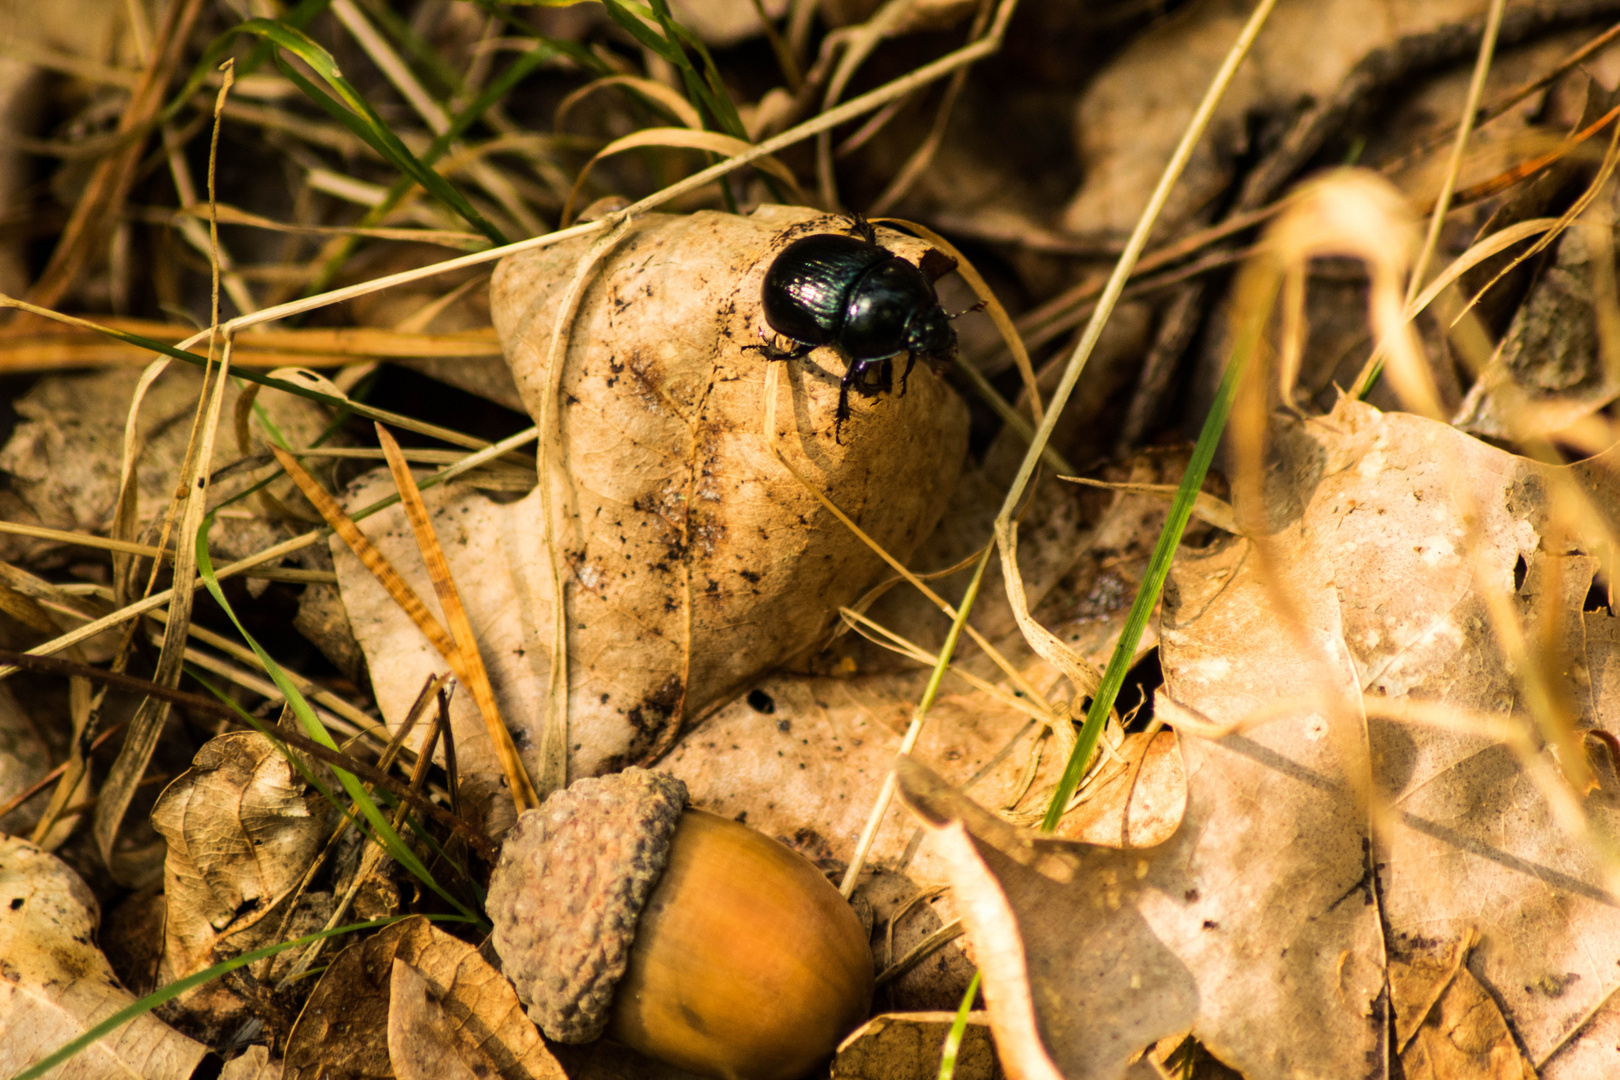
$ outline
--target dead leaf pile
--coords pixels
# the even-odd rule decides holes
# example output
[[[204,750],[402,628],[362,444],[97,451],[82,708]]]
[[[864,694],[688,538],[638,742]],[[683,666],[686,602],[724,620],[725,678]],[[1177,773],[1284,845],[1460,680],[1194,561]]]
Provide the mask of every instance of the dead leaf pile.
[[[21,419],[0,452],[0,474],[8,481],[0,505],[6,521],[78,532],[105,533],[114,522],[127,443],[126,426],[142,372],[116,368],[87,374],[53,375],[42,379],[14,405]],[[174,493],[172,479],[186,455],[203,380],[197,369],[174,362],[146,391],[134,424],[132,475],[134,539],[153,544]],[[225,405],[227,421],[242,428],[238,438],[222,438],[221,467],[253,450],[271,425],[295,446],[311,445],[331,421],[328,411],[311,402],[275,391],[244,401],[241,391],[230,388]],[[286,538],[282,522],[252,501],[238,503],[225,513],[209,536],[214,549],[227,560],[249,554]],[[237,469],[220,476],[210,495],[216,504],[235,497],[264,474]],[[0,533],[0,554],[12,561],[50,547],[43,541]],[[254,403],[264,411],[254,416]]]
[[[1482,1075],[1507,1063],[1549,1078],[1610,1076],[1620,1065],[1609,1030],[1620,980],[1620,901],[1609,851],[1617,802],[1608,743],[1620,722],[1620,664],[1614,614],[1589,602],[1602,535],[1572,527],[1567,501],[1575,491],[1611,515],[1620,487],[1609,457],[1553,468],[1497,450],[1442,425],[1345,401],[1332,415],[1285,428],[1265,507],[1238,507],[1253,535],[1181,555],[1165,595],[1159,716],[1180,724],[1190,793],[1180,829],[1157,848],[1119,851],[977,834],[960,799],[911,780],[916,808],[934,825],[981,968],[998,1043],[1015,1076],[1119,1077],[1137,1053],[1191,1035],[1250,1080],[1303,1075],[1389,1075],[1391,1046],[1409,1075]],[[1572,728],[1528,739],[1520,681],[1530,656],[1558,657],[1540,665]],[[1515,655],[1504,644],[1503,616],[1537,635],[1534,653]],[[1447,1073],[1436,1054],[1462,1055],[1466,1069]]]
[[[0,0],[0,444],[0,650],[0,830],[0,948],[0,1078],[30,1066],[162,984],[215,972],[76,1055],[51,1075],[254,1080],[693,1080],[614,1043],[549,1048],[485,946],[483,888],[512,814],[566,781],[647,762],[683,780],[694,804],[783,841],[843,888],[870,935],[877,1010],[820,1070],[824,1080],[934,1080],[955,1020],[966,1021],[956,1080],[1508,1080],[1605,1080],[1620,1075],[1620,634],[1612,596],[1620,543],[1620,297],[1613,245],[1620,143],[1620,0],[983,0],[681,0],[644,4],[75,0]],[[880,242],[934,281],[961,344],[952,366],[877,362],[837,418],[848,357],[827,346],[777,363],[761,300],[767,268],[799,236],[856,231],[844,207],[883,222]],[[1225,275],[1249,258],[1290,259],[1258,231],[1282,219],[1300,256],[1279,275],[1270,421],[1242,401],[1151,623],[1118,660],[1128,673],[1088,769],[1052,833],[1036,835],[1142,582],[1212,393],[1241,362],[1222,309],[1248,303]],[[1130,273],[1103,284],[1232,40],[1256,11],[1271,11]],[[1348,162],[1368,199],[1355,244],[1316,243],[1291,183]],[[127,332],[233,357],[216,398],[195,368],[161,364]],[[205,515],[213,566],[265,557],[195,588],[192,557]],[[1371,407],[1432,379],[1423,419]],[[1442,187],[1451,194],[1421,257],[1404,249]],[[289,392],[255,386],[257,369],[308,362]],[[1381,385],[1348,386],[1390,342],[1402,346]],[[1265,475],[1240,463],[1270,422]]]

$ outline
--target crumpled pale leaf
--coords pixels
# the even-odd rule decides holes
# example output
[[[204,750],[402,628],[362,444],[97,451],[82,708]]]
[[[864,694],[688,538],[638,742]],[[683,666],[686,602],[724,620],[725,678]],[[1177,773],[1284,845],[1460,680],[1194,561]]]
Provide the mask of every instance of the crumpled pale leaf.
[[[92,944],[99,918],[96,901],[83,881],[59,859],[17,838],[0,835],[0,1075],[13,1076],[136,1000],[120,986],[103,954]],[[208,1049],[146,1013],[90,1046],[50,1074],[63,1080],[96,1080],[112,1076],[140,1077],[144,1080],[187,1080]]]
[[[955,1012],[886,1013],[874,1017],[842,1042],[832,1065],[832,1080],[934,1080],[938,1075],[943,1044],[955,1018]],[[957,1056],[954,1076],[959,1080],[1000,1080],[1004,1075],[998,1064],[988,1021],[984,1012],[971,1012],[968,1020]]]
[[[1181,722],[1190,790],[1182,828],[1157,850],[1117,853],[1051,840],[1024,842],[978,828],[958,796],[912,800],[935,829],[985,981],[986,999],[1009,1073],[1023,1076],[1120,1077],[1132,1055],[1157,1038],[1188,1032],[1250,1080],[1302,1075],[1387,1076],[1388,1025],[1415,1006],[1384,997],[1396,965],[1443,953],[1477,930],[1465,965],[1543,1078],[1612,1076],[1620,1066],[1606,1004],[1620,985],[1620,909],[1592,843],[1566,832],[1535,778],[1553,767],[1548,749],[1523,759],[1476,728],[1421,726],[1387,718],[1429,702],[1449,716],[1526,720],[1474,575],[1509,597],[1521,621],[1556,631],[1541,647],[1564,658],[1552,675],[1581,729],[1620,728],[1620,634],[1608,609],[1583,610],[1595,569],[1592,539],[1552,512],[1563,480],[1573,482],[1610,515],[1620,496],[1612,455],[1557,470],[1499,451],[1445,426],[1347,401],[1330,416],[1281,429],[1265,513],[1239,505],[1238,521],[1265,521],[1258,540],[1239,539],[1180,555],[1165,593],[1161,654],[1166,679],[1157,716]],[[1597,788],[1581,807],[1598,836],[1614,834],[1614,791]],[[1188,722],[1249,725],[1223,738],[1187,737]]]
[[[116,510],[127,416],[141,371],[115,368],[87,373],[45,376],[14,404],[21,419],[0,452],[0,467],[13,493],[0,507],[8,520],[79,532],[106,534]],[[138,520],[143,526],[168,507],[183,461],[202,384],[201,371],[175,360],[150,388],[143,402],[138,430],[145,446],[137,463]],[[264,391],[256,399],[293,447],[309,446],[330,422],[326,410],[313,402],[277,391]],[[221,516],[209,536],[216,558],[237,558],[286,539],[285,530],[266,517]],[[227,387],[216,469],[237,457],[236,437],[230,433],[239,387]],[[235,495],[254,482],[254,475],[237,473],[210,487],[210,500],[216,503]],[[7,535],[0,538],[0,554],[12,561],[47,542]],[[250,431],[256,440],[266,437],[258,417],[252,418]],[[259,504],[247,499],[236,506],[251,509]]]
[[[402,982],[411,995],[412,1019],[400,1018],[398,1024],[427,1023],[458,1048],[457,1062],[468,1065],[476,1075],[497,1075],[506,1080],[567,1080],[564,1073],[525,1014],[513,988],[470,944],[440,930],[423,917],[415,917],[390,925],[366,941],[350,945],[335,956],[306,1003],[288,1040],[284,1061],[286,1080],[334,1079],[395,1076],[390,1050],[395,1040],[392,989]],[[483,1064],[493,1065],[493,1074],[479,1071],[460,1051],[475,1046]],[[396,980],[399,965],[409,970]]]
[[[160,985],[188,975],[224,959],[268,944],[281,933],[285,904],[330,834],[333,807],[263,735],[249,731],[227,733],[208,741],[197,753],[190,768],[166,787],[153,808],[151,822],[168,843],[163,872],[166,901],[165,942],[158,978]]]
[[[1471,933],[1444,950],[1424,952],[1412,958],[1391,957],[1390,971],[1396,1030],[1396,1046],[1400,1049],[1403,1071],[1408,1080],[1461,1080],[1478,1077],[1493,1080],[1535,1080],[1535,1069],[1523,1056],[1495,1001],[1465,964],[1476,940]]]
[[[1171,837],[1180,824],[1186,808],[1188,794],[1187,775],[1176,733],[1162,730],[1151,736],[1141,733],[1127,734],[1119,750],[1119,760],[1109,760],[1088,778],[1088,797],[1062,817],[1053,833],[1066,839],[1122,849],[1155,847]]]
[[[743,814],[751,826],[772,835],[815,834],[821,857],[847,862],[913,713],[927,673],[844,679],[776,675],[694,728],[659,766],[687,784],[693,804],[731,818]],[[1024,773],[1039,730],[1024,712],[948,678],[913,753],[959,785],[976,776],[1010,744],[1012,751],[972,785],[971,795],[988,805],[1003,806],[1023,788]],[[1111,762],[1095,796],[1067,814],[1061,826],[1098,843],[1128,835],[1138,847],[1176,824],[1185,793],[1175,736],[1164,732],[1154,742],[1129,738],[1118,762]],[[905,854],[914,828],[908,815],[896,806],[878,832],[871,856],[878,864],[891,865]],[[1064,765],[1049,749],[1030,789],[1036,791],[1055,782]],[[943,868],[923,854],[909,869],[937,881]]]
[[[761,277],[782,245],[806,231],[845,231],[847,220],[770,206],[746,218],[713,213],[642,217],[601,264],[573,319],[561,383],[560,436],[566,473],[552,476],[568,608],[570,776],[596,775],[667,750],[681,726],[721,705],[764,671],[818,644],[840,604],[853,600],[886,568],[772,456],[763,436],[767,360],[742,347],[759,343]],[[831,438],[842,363],[822,350],[803,360],[778,364],[777,442],[794,467],[896,557],[905,558],[934,526],[966,451],[966,408],[923,361],[916,364],[904,395],[853,396],[841,446]],[[426,499],[480,645],[502,713],[531,770],[536,770],[548,693],[554,604],[540,489],[508,505],[455,488]],[[492,284],[493,316],[531,416],[542,414],[552,321],[588,243],[566,243],[502,261]],[[341,589],[385,716],[396,725],[428,675],[445,663],[355,559],[334,547]],[[361,527],[423,597],[433,596],[414,541],[397,509],[368,519]],[[481,719],[460,695],[451,715],[463,774],[497,776]],[[892,249],[914,259],[929,250],[918,241],[885,236]],[[376,479],[351,492],[352,503],[373,498],[383,490]]]
[[[1133,228],[1175,146],[1253,7],[1228,0],[1200,0],[1146,31],[1100,72],[1081,97],[1074,126],[1084,182],[1061,216],[1065,230],[1076,233],[1124,236]],[[1246,150],[1251,115],[1287,115],[1302,103],[1330,100],[1347,74],[1368,55],[1403,38],[1483,17],[1479,0],[1280,0],[1217,108],[1209,135],[1200,143],[1162,215],[1166,232],[1206,205],[1231,181],[1234,160]],[[1538,6],[1533,0],[1511,0],[1508,19]]]

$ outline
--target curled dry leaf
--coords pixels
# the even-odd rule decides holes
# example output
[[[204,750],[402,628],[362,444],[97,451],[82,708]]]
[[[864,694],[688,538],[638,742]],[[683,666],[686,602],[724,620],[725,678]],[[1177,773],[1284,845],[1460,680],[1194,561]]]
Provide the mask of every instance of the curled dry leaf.
[[[165,788],[150,814],[154,826],[168,843],[163,875],[167,907],[164,950],[157,977],[160,984],[184,977],[227,958],[263,946],[282,933],[284,906],[329,834],[332,808],[262,733],[229,732],[203,745],[189,769]],[[220,992],[216,983],[195,991],[203,997]]]
[[[1477,940],[1471,932],[1445,949],[1430,949],[1408,957],[1392,955],[1390,965],[1396,1044],[1401,1054],[1403,1071],[1409,1080],[1445,1080],[1466,1077],[1487,1077],[1493,1080],[1535,1080],[1536,1072],[1519,1048],[1496,1003],[1465,964]]]
[[[1134,733],[1125,737],[1117,758],[1105,761],[1087,781],[1082,800],[1060,820],[1054,832],[1058,836],[1095,845],[1124,849],[1156,847],[1168,839],[1180,824],[1187,805],[1187,776],[1178,738],[1174,732],[1161,731],[1153,735]]]
[[[1204,0],[1147,31],[1100,73],[1080,99],[1074,128],[1085,182],[1063,212],[1064,228],[1077,233],[1127,234],[1141,213],[1164,165],[1249,13],[1250,5]],[[1253,115],[1286,116],[1303,102],[1329,102],[1347,75],[1369,55],[1409,38],[1482,17],[1478,0],[1280,0],[1217,109],[1209,138],[1202,141],[1164,212],[1162,229],[1170,230],[1210,203],[1231,181],[1235,158],[1245,152]],[[1509,3],[1522,11],[1537,4]]]
[[[0,836],[0,1075],[13,1076],[135,1001],[122,987],[93,940],[99,917],[96,903],[86,884],[60,860],[17,838]],[[113,1031],[50,1074],[67,1080],[136,1075],[153,1080],[187,1080],[208,1050],[147,1013]]]
[[[806,232],[846,230],[845,219],[769,206],[746,218],[714,213],[639,218],[596,268],[569,327],[553,418],[563,467],[551,473],[551,487],[505,505],[463,490],[424,494],[484,656],[501,710],[534,776],[540,769],[555,609],[548,530],[566,562],[569,774],[590,776],[655,757],[670,747],[682,725],[722,705],[764,671],[818,644],[840,605],[854,600],[884,569],[882,562],[776,460],[764,437],[768,361],[744,347],[760,342],[762,275],[785,243]],[[775,440],[795,469],[895,557],[905,559],[938,520],[966,452],[966,409],[924,362],[911,371],[905,394],[853,395],[841,445],[832,439],[842,362],[825,348],[778,369]],[[547,360],[560,304],[590,244],[564,243],[501,262],[492,285],[492,310],[519,388],[532,415],[547,416]],[[339,550],[336,562],[343,594],[385,716],[397,724],[426,676],[445,664],[352,556]],[[432,593],[401,513],[392,510],[362,526],[422,597]],[[461,767],[473,776],[498,776],[472,703],[458,699],[452,713]],[[885,232],[884,242],[905,258],[922,260],[927,245]],[[545,498],[556,506],[555,530],[545,528]],[[350,502],[376,497],[382,489],[365,485]]]
[[[1016,1076],[1121,1077],[1132,1055],[1156,1039],[1188,1031],[1250,1080],[1306,1075],[1388,1076],[1392,1022],[1453,1023],[1459,1004],[1405,973],[1422,960],[1453,957],[1459,940],[1478,931],[1464,969],[1485,993],[1470,999],[1465,979],[1440,986],[1499,1012],[1503,1028],[1543,1077],[1604,1077],[1620,1069],[1610,999],[1620,987],[1620,915],[1601,841],[1616,826],[1612,771],[1579,796],[1559,777],[1580,775],[1587,752],[1535,748],[1520,680],[1531,661],[1506,655],[1491,608],[1535,629],[1536,666],[1579,732],[1620,729],[1620,631],[1606,605],[1589,603],[1599,540],[1620,497],[1613,455],[1558,469],[1501,452],[1445,426],[1344,401],[1331,416],[1280,429],[1277,469],[1262,507],[1239,508],[1239,520],[1267,522],[1252,537],[1181,554],[1164,597],[1160,715],[1181,717],[1190,795],[1181,829],[1156,850],[1114,853],[1078,844],[1032,868],[1027,847],[980,825],[970,807],[909,781],[951,872],[1008,1072]],[[1411,1038],[1402,1063],[1410,1076],[1433,1046]],[[1583,514],[1569,508],[1578,492],[1590,501]],[[1469,1029],[1483,1040],[1487,1016]]]
[[[526,1015],[510,984],[469,944],[434,927],[426,918],[415,917],[390,925],[366,941],[348,946],[334,958],[309,998],[289,1038],[284,1063],[288,1080],[319,1078],[327,1080],[395,1075],[394,1044],[409,1032],[430,1029],[441,1046],[453,1046],[455,1063],[467,1066],[473,1075],[492,1075],[483,1065],[505,1080],[567,1080]],[[397,988],[406,991],[405,999],[394,1000]]]

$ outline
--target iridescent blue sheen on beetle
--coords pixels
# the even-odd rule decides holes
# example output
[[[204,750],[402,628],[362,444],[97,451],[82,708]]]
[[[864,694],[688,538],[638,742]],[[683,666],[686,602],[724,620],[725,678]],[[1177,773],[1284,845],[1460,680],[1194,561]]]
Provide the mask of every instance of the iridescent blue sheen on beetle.
[[[831,346],[844,356],[847,368],[841,380],[834,439],[841,442],[841,426],[849,415],[848,394],[852,387],[865,396],[879,393],[892,379],[892,359],[903,352],[907,354],[898,392],[903,396],[907,379],[919,355],[945,360],[955,354],[956,336],[928,277],[917,267],[879,245],[871,225],[857,216],[851,226],[856,235],[814,234],[794,240],[776,258],[766,273],[761,296],[766,321],[773,331],[795,344],[789,351],[769,344],[754,346],[772,360],[799,358],[820,346]],[[865,382],[871,373],[878,372],[881,384],[872,388]]]

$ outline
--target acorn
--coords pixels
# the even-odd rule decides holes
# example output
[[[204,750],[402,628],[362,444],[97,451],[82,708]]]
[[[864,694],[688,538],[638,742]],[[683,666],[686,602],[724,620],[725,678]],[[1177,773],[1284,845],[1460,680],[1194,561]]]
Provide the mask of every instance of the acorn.
[[[832,1054],[841,1039],[868,1016],[875,974],[866,934],[852,907],[809,861],[771,838],[729,819],[687,807],[686,787],[678,778],[631,767],[618,774],[578,781],[522,815],[506,839],[487,894],[494,946],[530,1016],[550,1039],[569,1044],[605,1036],[670,1065],[723,1080],[796,1080]]]

